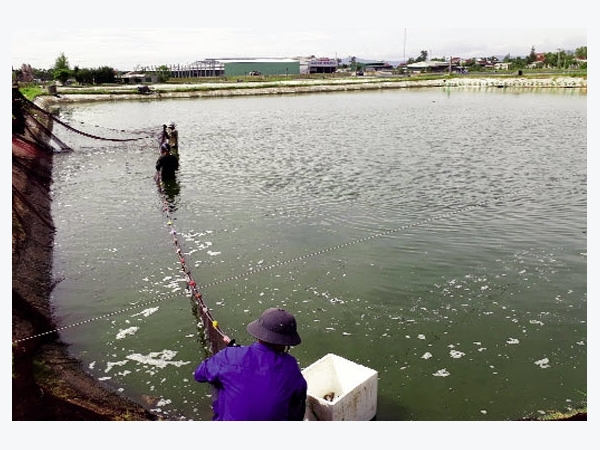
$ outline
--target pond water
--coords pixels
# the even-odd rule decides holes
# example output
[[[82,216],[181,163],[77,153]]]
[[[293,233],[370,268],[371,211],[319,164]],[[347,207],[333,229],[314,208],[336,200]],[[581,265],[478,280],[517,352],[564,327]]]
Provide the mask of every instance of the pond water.
[[[51,295],[62,338],[88,371],[114,389],[172,419],[210,421],[211,387],[194,382],[192,372],[207,354],[170,230],[175,229],[186,261],[206,303],[224,331],[242,345],[252,342],[244,327],[267,307],[282,306],[296,315],[303,343],[291,351],[303,369],[330,352],[378,371],[377,421],[483,421],[510,420],[580,407],[587,397],[587,95],[580,90],[450,90],[426,89],[252,97],[107,102],[61,106],[60,119],[85,132],[99,136],[148,136],[133,142],[109,142],[72,134],[63,137],[76,150],[55,155],[52,211],[56,228],[53,275],[61,280]],[[177,181],[164,199],[154,180],[158,147],[154,135],[171,119],[179,124],[181,166]]]

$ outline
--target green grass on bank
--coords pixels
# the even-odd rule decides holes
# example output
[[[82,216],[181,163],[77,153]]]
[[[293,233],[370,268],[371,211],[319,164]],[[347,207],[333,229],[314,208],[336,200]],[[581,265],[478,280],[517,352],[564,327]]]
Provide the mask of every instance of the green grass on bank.
[[[43,87],[37,84],[30,83],[26,85],[20,86],[19,89],[24,96],[26,98],[31,101],[38,96],[47,94],[47,90]]]

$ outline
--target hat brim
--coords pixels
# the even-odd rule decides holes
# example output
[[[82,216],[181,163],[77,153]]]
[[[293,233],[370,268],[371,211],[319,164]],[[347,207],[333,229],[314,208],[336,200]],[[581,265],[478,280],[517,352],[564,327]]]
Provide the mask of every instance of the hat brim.
[[[291,335],[284,335],[270,331],[270,330],[263,328],[257,319],[247,325],[247,331],[254,337],[264,342],[277,345],[292,346],[296,346],[301,343],[301,339],[298,333],[296,331]]]

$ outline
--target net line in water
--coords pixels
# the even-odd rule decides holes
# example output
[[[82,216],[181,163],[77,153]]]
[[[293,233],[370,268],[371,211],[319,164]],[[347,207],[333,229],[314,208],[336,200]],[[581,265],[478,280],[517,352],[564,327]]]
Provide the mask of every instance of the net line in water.
[[[193,309],[194,313],[200,320],[198,327],[202,327],[206,338],[210,346],[210,351],[215,354],[226,346],[229,339],[221,329],[218,322],[213,316],[210,310],[206,304],[196,282],[193,278],[190,270],[187,265],[184,255],[177,236],[177,232],[173,224],[173,218],[171,214],[171,206],[166,194],[164,181],[162,180],[159,172],[157,172],[155,178],[158,188],[159,193],[163,202],[163,209],[167,217],[167,225],[174,244],[187,285],[193,304]],[[206,342],[202,343],[206,346]]]

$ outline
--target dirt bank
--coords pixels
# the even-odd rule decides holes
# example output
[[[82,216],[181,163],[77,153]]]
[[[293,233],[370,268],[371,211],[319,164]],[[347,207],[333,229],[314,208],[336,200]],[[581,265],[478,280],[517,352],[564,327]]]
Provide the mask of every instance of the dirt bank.
[[[79,362],[68,356],[67,348],[59,339],[56,333],[41,334],[55,329],[49,298],[52,287],[52,257],[54,229],[51,213],[52,152],[38,145],[27,136],[13,133],[12,142],[12,343],[12,420],[156,420],[157,418],[139,405],[105,388],[83,370]]]

